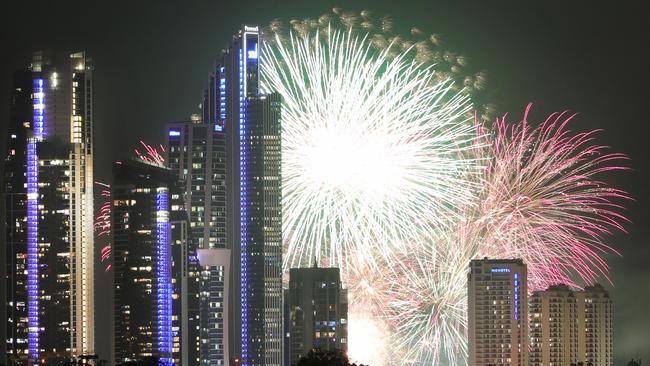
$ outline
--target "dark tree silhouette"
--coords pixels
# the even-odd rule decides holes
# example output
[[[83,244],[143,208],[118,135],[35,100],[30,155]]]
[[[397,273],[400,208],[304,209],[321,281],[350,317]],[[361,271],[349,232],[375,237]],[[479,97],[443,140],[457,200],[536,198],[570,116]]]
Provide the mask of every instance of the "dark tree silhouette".
[[[295,366],[369,366],[362,364],[350,363],[346,354],[340,350],[322,350],[317,348],[309,351],[308,354],[302,357]]]

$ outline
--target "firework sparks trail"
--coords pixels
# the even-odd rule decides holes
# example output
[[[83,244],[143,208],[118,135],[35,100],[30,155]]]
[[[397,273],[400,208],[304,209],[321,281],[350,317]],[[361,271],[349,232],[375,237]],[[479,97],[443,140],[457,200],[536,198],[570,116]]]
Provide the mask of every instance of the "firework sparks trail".
[[[141,140],[139,142],[145,150],[141,152],[138,148],[134,149],[136,156],[141,160],[145,162],[162,166],[166,165],[165,164],[164,156],[160,153],[165,151],[164,147],[161,143],[158,148],[147,144]],[[160,149],[160,152],[157,150]]]
[[[392,275],[393,280],[385,290],[388,296],[384,316],[392,328],[392,345],[403,353],[398,360],[393,360],[393,364],[416,365],[429,365],[438,364],[442,361],[450,365],[462,364],[467,357],[466,336],[466,314],[467,294],[466,281],[468,261],[467,253],[453,243],[446,241],[416,248],[407,256],[395,260]]]
[[[112,251],[110,238],[111,230],[111,211],[112,207],[111,196],[111,188],[109,184],[99,182],[95,182],[95,184],[101,187],[100,197],[104,200],[101,204],[100,209],[95,218],[94,227],[97,234],[97,240],[103,242],[104,244],[101,249],[101,262],[106,263],[105,270],[107,272],[111,270],[110,258]]]
[[[319,28],[302,34],[290,32],[286,41],[277,34],[261,64],[263,89],[277,91],[283,98],[283,218],[285,245],[284,268],[308,265],[315,260],[343,268],[349,252],[359,253],[355,260],[373,260],[377,256],[389,256],[392,250],[402,250],[407,242],[425,232],[432,232],[445,225],[444,221],[459,214],[455,208],[467,204],[471,199],[474,184],[466,176],[477,166],[474,160],[461,158],[461,152],[474,142],[475,130],[468,114],[471,108],[468,95],[452,91],[453,83],[450,79],[438,80],[433,68],[416,62],[407,51],[391,56],[396,47],[389,45],[382,51],[375,51],[368,36],[329,27],[324,31]]]

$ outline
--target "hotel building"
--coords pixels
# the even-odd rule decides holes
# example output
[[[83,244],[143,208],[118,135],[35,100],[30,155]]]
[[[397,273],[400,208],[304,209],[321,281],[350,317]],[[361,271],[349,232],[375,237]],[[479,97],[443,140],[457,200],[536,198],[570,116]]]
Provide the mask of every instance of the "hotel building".
[[[528,366],[528,338],[527,271],[526,265],[519,259],[484,259],[471,261],[468,277],[468,323],[469,365],[480,366],[496,365],[523,366]]]

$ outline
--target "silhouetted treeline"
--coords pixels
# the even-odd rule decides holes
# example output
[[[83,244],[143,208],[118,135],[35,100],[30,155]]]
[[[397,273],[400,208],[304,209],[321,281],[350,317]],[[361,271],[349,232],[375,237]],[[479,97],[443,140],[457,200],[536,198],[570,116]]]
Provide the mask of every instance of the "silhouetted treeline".
[[[350,363],[346,354],[340,350],[332,350],[330,351],[318,349],[313,349],[306,355],[301,358],[295,366],[369,366],[362,364]]]

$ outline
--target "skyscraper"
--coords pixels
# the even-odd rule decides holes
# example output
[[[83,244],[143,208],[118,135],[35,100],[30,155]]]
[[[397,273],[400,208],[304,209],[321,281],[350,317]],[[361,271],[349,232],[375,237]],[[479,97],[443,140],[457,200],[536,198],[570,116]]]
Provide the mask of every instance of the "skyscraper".
[[[530,360],[532,365],[562,365],[581,362],[585,364],[591,363],[595,366],[611,366],[613,361],[611,300],[606,290],[601,285],[587,286],[583,291],[574,291],[565,285],[554,285],[543,291],[535,291],[531,297],[530,306],[531,320],[530,324],[531,346]]]
[[[201,117],[187,122],[170,123],[167,130],[168,164],[185,183],[186,210],[190,213],[190,230],[196,235],[193,244],[196,248],[201,266],[201,361],[205,366],[226,364],[236,358],[249,365],[280,365],[282,348],[281,227],[280,178],[280,101],[277,95],[264,96],[259,93],[259,72],[260,44],[259,27],[245,26],[233,38],[209,77],[208,84],[203,96]]]
[[[583,359],[578,356],[578,308],[576,294],[566,285],[550,286],[546,291],[535,291],[530,299],[530,337],[531,341],[530,354],[530,365],[569,365]]]
[[[599,283],[592,286],[586,286],[583,291],[577,292],[578,310],[578,327],[584,326],[584,342],[580,331],[578,334],[579,354],[582,354],[583,350],[582,345],[584,344],[585,363],[592,362],[594,366],[611,366],[613,363],[613,343],[612,302],[608,292]]]
[[[526,265],[519,259],[487,259],[471,260],[468,278],[468,324],[469,364],[477,366],[498,365],[525,366],[528,364],[528,338],[527,271]]]
[[[184,205],[182,190],[179,183],[176,190],[170,195],[171,199],[170,223],[171,229],[171,261],[172,297],[172,357],[175,365],[197,365],[199,361],[200,328],[199,317],[199,298],[200,270],[196,250],[191,243],[191,234],[189,230],[190,223]]]
[[[226,238],[231,250],[231,270],[235,275],[231,276],[229,332],[231,357],[241,357],[242,365],[280,365],[282,361],[282,278],[281,202],[280,97],[274,94],[266,96],[259,94],[259,62],[261,49],[259,28],[255,26],[245,26],[235,36],[223,56],[222,69],[218,67],[220,74],[214,80],[224,80],[224,102],[227,164],[226,169],[227,208],[226,213]]]
[[[200,271],[192,274],[191,281],[200,281],[200,289],[197,293],[200,297],[200,341],[198,345],[191,342],[194,348],[189,358],[189,365],[199,364],[199,359],[202,365],[224,365],[227,357],[227,351],[224,342],[227,335],[226,315],[227,311],[225,277],[228,273],[223,266],[230,261],[226,244],[225,222],[226,218],[225,158],[225,135],[222,130],[222,124],[208,123],[196,118],[189,121],[169,123],[167,128],[166,149],[168,167],[174,172],[182,183],[185,208],[189,215],[190,249],[195,252],[200,250],[199,259],[203,260]]]
[[[35,53],[29,70],[17,73],[15,77],[7,159],[5,163],[6,225],[7,294],[8,356],[10,364],[40,363],[44,360],[73,357],[94,353],[94,301],[93,194],[92,190],[93,178],[93,65],[83,52],[68,55],[40,51]]]
[[[26,176],[27,135],[31,133],[31,122],[33,118],[33,104],[32,100],[33,78],[30,70],[14,72],[9,122],[4,167],[3,196],[5,204],[4,217],[6,246],[4,255],[6,271],[2,288],[6,304],[3,303],[2,324],[6,324],[4,331],[6,342],[1,345],[5,348],[1,360],[7,359],[8,365],[26,364],[28,343],[27,290],[27,207]]]
[[[181,317],[182,309],[173,309],[172,242],[179,240],[182,247],[183,230],[173,231],[180,237],[172,238],[172,222],[181,225],[185,213],[176,176],[167,169],[142,162],[126,161],[114,163],[113,197],[114,313],[114,359],[116,363],[156,356],[162,364],[173,364],[173,318]]]
[[[289,292],[288,297],[289,317],[288,321],[289,327],[288,331],[290,340],[289,350],[284,349],[291,354],[290,361],[286,366],[295,365],[301,357],[306,355],[311,349],[318,348],[325,350],[337,350],[347,351],[347,293],[342,287],[338,268],[314,268],[290,268]]]
[[[70,185],[69,189],[70,209],[71,276],[71,311],[72,349],[74,355],[86,355],[95,353],[94,296],[94,203],[93,188],[94,184],[93,161],[94,138],[93,133],[94,92],[93,85],[93,65],[83,52],[70,54],[71,86],[70,90],[71,96],[70,115],[62,122],[66,123],[61,130],[68,131],[65,125],[69,125],[70,140],[72,144],[70,160]]]

